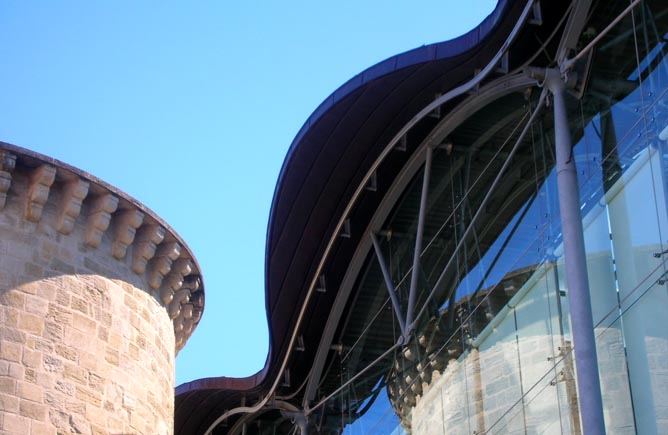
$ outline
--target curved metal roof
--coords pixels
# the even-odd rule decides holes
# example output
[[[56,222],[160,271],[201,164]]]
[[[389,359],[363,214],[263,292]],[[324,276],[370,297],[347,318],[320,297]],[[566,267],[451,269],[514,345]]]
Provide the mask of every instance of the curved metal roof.
[[[298,314],[325,248],[355,191],[376,159],[395,135],[436,97],[467,81],[488,64],[504,43],[525,6],[525,2],[501,0],[491,14],[476,28],[454,40],[428,45],[394,56],[362,72],[340,87],[317,108],[301,129],[291,145],[281,171],[273,199],[267,236],[266,255],[266,307],[270,332],[270,354],[263,370],[254,376],[238,379],[224,377],[203,379],[180,385],[176,390],[175,434],[200,434],[226,410],[238,406],[243,402],[252,403],[268,391],[276,376],[286,352]],[[304,334],[305,350],[290,358],[293,389],[303,381],[312,362],[321,332],[333,303],[337,286],[346,270],[345,266],[358,243],[360,235],[389,185],[420,141],[437,123],[438,119],[426,118],[415,125],[407,139],[407,152],[390,154],[380,169],[378,190],[360,198],[351,215],[353,226],[359,221],[361,228],[353,227],[349,238],[343,239],[332,249],[326,272],[328,290],[311,299],[300,331]],[[524,59],[534,52],[538,44],[534,38],[518,38],[516,55]],[[555,28],[548,25],[541,31],[548,32]]]

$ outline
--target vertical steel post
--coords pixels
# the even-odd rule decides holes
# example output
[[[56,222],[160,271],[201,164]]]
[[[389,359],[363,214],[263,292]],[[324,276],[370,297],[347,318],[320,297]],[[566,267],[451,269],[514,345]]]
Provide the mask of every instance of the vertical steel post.
[[[409,293],[408,304],[406,316],[406,335],[412,333],[415,328],[413,323],[420,267],[420,259],[422,251],[422,244],[428,194],[428,189],[432,162],[433,150],[431,147],[427,147],[425,164],[418,220],[416,231],[416,237],[413,264]],[[408,337],[406,337],[406,344],[408,341]]]
[[[580,409],[583,434],[605,434],[605,428],[593,321],[588,278],[577,174],[573,153],[564,96],[566,85],[559,70],[549,68],[545,73],[545,86],[553,94],[555,131],[557,176],[558,195],[561,217],[569,307],[571,316]]]

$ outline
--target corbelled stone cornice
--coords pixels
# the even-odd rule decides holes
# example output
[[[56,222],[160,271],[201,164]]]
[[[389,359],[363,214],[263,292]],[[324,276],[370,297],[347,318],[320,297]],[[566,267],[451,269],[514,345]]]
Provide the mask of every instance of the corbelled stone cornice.
[[[176,353],[182,348],[200,320],[204,306],[204,290],[199,266],[193,254],[177,233],[152,211],[127,194],[83,171],[52,158],[0,141],[0,213],[6,212],[6,204],[13,195],[24,204],[21,218],[34,223],[43,223],[43,212],[49,203],[56,211],[56,217],[48,223],[62,236],[72,236],[77,230],[83,233],[81,238],[87,247],[98,250],[108,249],[108,256],[128,266],[128,272],[140,276],[148,284],[145,290],[153,295],[165,308],[174,325]],[[111,238],[111,243],[103,244],[103,238]],[[18,179],[23,185],[18,188],[15,184]]]

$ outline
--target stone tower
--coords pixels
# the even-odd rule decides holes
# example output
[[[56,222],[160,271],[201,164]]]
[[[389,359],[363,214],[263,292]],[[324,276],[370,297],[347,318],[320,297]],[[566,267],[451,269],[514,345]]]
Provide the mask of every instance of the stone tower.
[[[199,321],[204,306],[204,292],[198,264],[187,246],[171,228],[151,211],[126,194],[82,171],[50,158],[0,142],[0,434],[169,434],[173,433],[174,359]]]

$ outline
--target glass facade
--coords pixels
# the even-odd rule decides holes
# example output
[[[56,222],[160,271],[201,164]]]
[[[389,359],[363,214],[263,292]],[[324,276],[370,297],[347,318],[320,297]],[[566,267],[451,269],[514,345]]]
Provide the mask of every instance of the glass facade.
[[[325,368],[319,388],[325,398],[313,412],[318,428],[351,435],[428,434],[576,434],[581,432],[560,218],[556,179],[552,109],[543,110],[522,138],[521,134],[536,107],[540,88],[530,92],[507,94],[484,106],[446,136],[434,151],[429,182],[416,300],[417,327],[407,346],[395,346],[402,334],[376,254],[371,249],[337,333],[338,353]],[[580,99],[569,95],[567,102],[577,170],[606,429],[609,434],[668,433],[668,195],[668,4],[656,1],[641,3],[595,45]],[[420,170],[406,188],[379,232],[380,247],[403,313],[407,311],[424,171]],[[620,1],[596,5],[579,43],[582,48],[629,5]],[[484,197],[516,142],[520,146],[509,167],[487,201]]]

